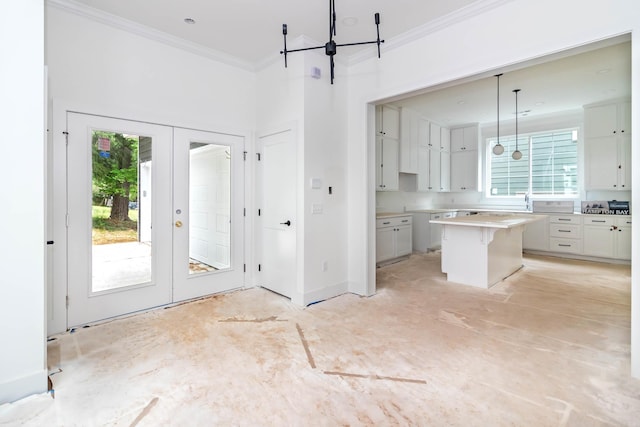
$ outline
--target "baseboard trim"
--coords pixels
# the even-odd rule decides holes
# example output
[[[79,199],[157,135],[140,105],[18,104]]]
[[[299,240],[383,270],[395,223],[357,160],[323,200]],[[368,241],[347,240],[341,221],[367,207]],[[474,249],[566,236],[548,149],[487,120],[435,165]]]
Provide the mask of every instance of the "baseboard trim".
[[[338,284],[303,294],[302,299],[303,305],[306,306],[328,299],[350,292],[348,290],[348,282],[343,282]]]
[[[0,404],[9,403],[26,397],[30,395],[44,393],[48,391],[48,384],[47,380],[48,376],[47,371],[43,369],[25,376],[6,382],[0,383]]]

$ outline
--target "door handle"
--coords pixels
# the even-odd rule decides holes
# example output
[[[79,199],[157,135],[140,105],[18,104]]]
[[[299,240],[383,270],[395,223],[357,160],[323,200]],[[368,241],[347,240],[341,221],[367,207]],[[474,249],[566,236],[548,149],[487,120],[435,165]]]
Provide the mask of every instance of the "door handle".
[[[289,226],[291,225],[291,221],[289,220],[285,221],[287,222],[279,223],[283,225]]]
[[[175,222],[175,226],[179,228],[182,227],[183,224],[182,221],[178,220]]]

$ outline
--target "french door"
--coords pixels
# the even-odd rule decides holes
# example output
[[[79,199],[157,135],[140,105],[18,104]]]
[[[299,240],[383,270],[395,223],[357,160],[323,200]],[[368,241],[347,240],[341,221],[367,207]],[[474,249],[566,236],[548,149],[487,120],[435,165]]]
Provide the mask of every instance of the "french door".
[[[70,327],[227,290],[243,286],[243,139],[238,137],[78,113],[68,113],[67,178],[67,289],[68,301],[67,326]]]

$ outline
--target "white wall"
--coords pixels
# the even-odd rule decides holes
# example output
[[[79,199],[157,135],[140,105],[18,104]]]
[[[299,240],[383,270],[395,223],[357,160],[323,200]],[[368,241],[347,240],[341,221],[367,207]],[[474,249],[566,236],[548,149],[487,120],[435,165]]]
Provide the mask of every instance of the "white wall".
[[[65,147],[62,131],[66,130],[66,110],[130,119],[244,136],[248,143],[256,124],[256,78],[255,73],[227,65],[90,19],[49,4],[46,10],[46,60],[49,72],[49,101],[52,107],[50,124],[53,147]],[[48,322],[49,335],[66,329],[66,311],[65,306],[66,284],[65,258],[62,250],[65,246],[64,199],[58,198],[53,201],[53,238],[56,242],[54,280],[50,286],[51,306]],[[65,192],[64,175],[52,177],[54,193]],[[66,160],[63,150],[54,150],[54,164],[58,167]]]
[[[297,287],[292,298],[293,302],[304,305],[341,294],[347,291],[346,221],[347,207],[346,163],[346,139],[347,117],[346,113],[347,75],[336,74],[335,84],[331,85],[327,58],[323,53],[307,52],[288,55],[288,68],[284,67],[283,58],[258,72],[257,106],[258,136],[294,127],[296,136],[298,169],[297,246]],[[293,48],[315,43],[302,39],[298,39],[289,45]],[[319,80],[311,78],[311,67],[320,67],[322,76]],[[320,178],[321,189],[311,189],[311,178]],[[322,214],[312,214],[312,205],[322,205]],[[327,194],[330,185],[334,194]]]
[[[349,279],[351,290],[366,295],[372,293],[375,285],[375,255],[374,223],[375,201],[373,166],[374,145],[371,121],[373,109],[366,104],[405,93],[485,72],[622,34],[640,30],[640,10],[634,0],[621,0],[614,2],[602,2],[598,0],[567,0],[560,2],[549,0],[513,0],[460,23],[450,25],[403,46],[386,52],[383,48],[382,61],[375,57],[350,67],[349,128],[349,218]],[[640,376],[640,318],[635,315],[633,323],[633,366],[635,375]],[[633,34],[633,105],[640,105],[638,67],[638,35]],[[638,196],[640,181],[639,174],[634,170],[634,194]],[[640,284],[640,276],[634,274],[632,279],[634,291]],[[640,124],[634,108],[633,127]],[[640,263],[640,254],[635,250],[633,260]],[[640,236],[637,226],[634,230],[634,243]],[[633,134],[633,146],[638,144],[638,133]],[[638,160],[638,150],[633,150],[634,160]],[[640,310],[640,304],[634,304],[634,313]],[[633,301],[640,301],[635,291]],[[633,217],[640,221],[640,212]]]
[[[346,138],[347,122],[346,105],[348,82],[346,68],[337,62],[334,84],[330,82],[329,58],[320,50],[305,55],[305,90],[304,177],[303,182],[305,190],[304,203],[305,218],[304,231],[304,294],[304,304],[329,298],[347,292],[347,242],[345,238],[347,231],[347,187],[346,176],[348,140]],[[313,66],[321,69],[321,79],[315,79],[308,77]],[[311,189],[311,178],[319,178],[321,182],[321,189]],[[321,206],[322,210],[321,214],[312,214],[313,205]],[[332,186],[332,195],[328,193],[328,186]]]
[[[0,71],[0,127],[2,131],[0,154],[4,160],[0,173],[4,214],[0,223],[0,273],[0,340],[3,349],[0,353],[0,403],[9,402],[30,394],[47,391],[44,270],[45,260],[44,174],[45,170],[44,119],[44,9],[42,0],[5,0],[0,15],[0,56],[4,60]]]

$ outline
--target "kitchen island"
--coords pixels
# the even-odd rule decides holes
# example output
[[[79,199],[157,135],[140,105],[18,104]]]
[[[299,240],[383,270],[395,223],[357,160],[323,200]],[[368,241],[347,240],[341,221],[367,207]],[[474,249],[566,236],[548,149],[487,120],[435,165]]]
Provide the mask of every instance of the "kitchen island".
[[[447,280],[453,282],[484,288],[488,288],[499,281],[511,275],[522,267],[522,238],[525,225],[529,223],[544,219],[546,215],[522,214],[480,214],[469,216],[431,220],[430,223],[442,225],[441,261],[442,271],[447,274]]]

